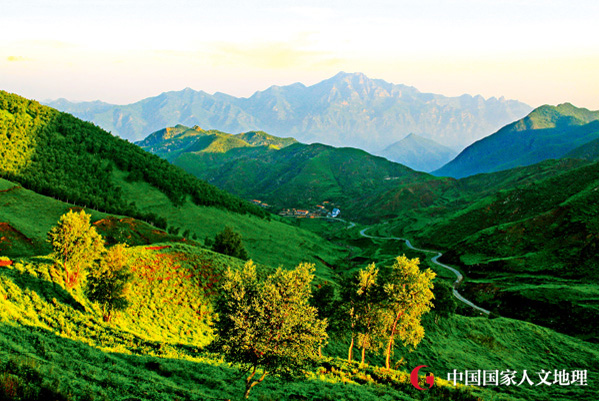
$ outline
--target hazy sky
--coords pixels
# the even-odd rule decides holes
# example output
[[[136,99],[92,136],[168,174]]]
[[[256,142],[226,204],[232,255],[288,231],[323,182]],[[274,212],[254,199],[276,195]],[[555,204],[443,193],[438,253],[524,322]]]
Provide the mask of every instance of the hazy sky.
[[[340,71],[364,73],[370,77],[413,86],[424,92],[432,92],[452,96],[466,93],[517,99],[535,106],[569,101],[578,106],[599,110],[599,36],[597,26],[599,3],[595,0],[454,0],[289,1],[94,0],[0,0],[0,88],[36,99],[104,100],[113,103],[128,103],[166,91],[189,87],[211,93],[219,91],[238,96],[248,96],[273,84],[284,85],[299,81],[309,85],[330,77]]]

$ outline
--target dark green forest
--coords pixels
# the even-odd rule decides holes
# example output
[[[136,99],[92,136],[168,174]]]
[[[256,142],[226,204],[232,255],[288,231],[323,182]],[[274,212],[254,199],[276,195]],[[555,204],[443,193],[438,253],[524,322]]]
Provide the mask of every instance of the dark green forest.
[[[128,172],[126,180],[147,182],[161,191],[176,205],[181,205],[189,197],[196,205],[214,206],[240,213],[248,213],[267,218],[267,213],[263,210],[188,174],[164,160],[151,154],[128,142],[116,137],[92,124],[13,94],[0,91],[0,154],[4,161],[0,166],[0,177],[21,183],[25,187],[39,193],[82,206],[87,206],[98,210],[130,216],[154,222],[159,227],[167,227],[164,218],[151,214],[144,214],[137,210],[135,202],[124,198],[121,189],[112,174],[114,169]]]

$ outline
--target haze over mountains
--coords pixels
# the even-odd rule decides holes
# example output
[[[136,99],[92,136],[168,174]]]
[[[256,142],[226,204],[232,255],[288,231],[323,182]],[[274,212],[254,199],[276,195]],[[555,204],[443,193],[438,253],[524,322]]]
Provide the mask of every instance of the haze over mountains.
[[[300,83],[284,86],[273,86],[248,98],[239,98],[222,93],[211,94],[190,89],[168,92],[127,105],[115,105],[99,102],[72,103],[63,99],[46,103],[51,106],[96,124],[118,136],[134,142],[143,139],[149,134],[165,127],[181,124],[234,133],[257,130],[262,130],[280,137],[291,136],[302,142],[356,147],[376,153],[412,133],[428,138],[458,151],[475,141],[524,116],[531,111],[531,107],[519,101],[466,95],[452,97],[420,92],[415,88],[370,78],[360,73],[342,73],[309,87]]]
[[[385,157],[391,161],[397,162],[419,171],[429,172],[437,169],[444,165],[455,157],[457,152],[450,148],[442,145],[434,141],[415,134],[410,134],[401,140],[390,145],[379,153],[381,156]]]

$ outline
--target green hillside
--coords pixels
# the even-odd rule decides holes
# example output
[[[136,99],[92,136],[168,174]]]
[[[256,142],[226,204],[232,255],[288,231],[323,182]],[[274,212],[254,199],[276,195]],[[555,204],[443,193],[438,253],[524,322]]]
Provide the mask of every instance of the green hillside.
[[[464,291],[487,307],[504,315],[531,321],[591,340],[598,342],[599,290],[591,284],[599,277],[596,260],[599,250],[599,216],[595,207],[598,202],[596,189],[599,185],[599,163],[589,164],[576,160],[560,160],[498,173],[478,175],[457,181],[462,189],[450,197],[447,191],[445,199],[428,208],[405,214],[395,222],[395,232],[406,235],[429,247],[448,250],[443,258],[448,262],[460,266],[470,279]],[[490,181],[494,181],[495,190],[485,193],[479,190]]]
[[[586,109],[577,108],[568,103],[556,107],[548,106],[542,106],[532,112],[526,117],[469,146],[452,161],[433,173],[438,176],[449,176],[459,178],[481,173],[499,171],[521,166],[531,165],[549,159],[554,159],[563,157],[576,148],[599,138],[599,111],[590,111]]]
[[[0,195],[10,207],[0,208],[2,230],[10,233],[5,238],[19,237],[19,251],[6,251],[18,256],[47,252],[46,232],[69,207],[86,207],[104,212],[103,217],[113,214],[145,220],[161,228],[203,240],[207,237],[212,238],[227,225],[241,233],[252,258],[265,264],[292,266],[301,261],[310,261],[325,269],[325,263],[333,264],[344,255],[340,248],[326,242],[314,234],[278,221],[270,221],[268,213],[261,208],[244,201],[188,174],[164,160],[85,122],[37,103],[5,92],[0,92],[0,147],[6,162],[0,165],[0,176],[12,181]],[[286,254],[272,252],[272,249],[287,249]],[[62,200],[68,204],[60,204],[56,199]],[[11,187],[23,187],[16,191]]]
[[[595,261],[599,247],[599,213],[596,208],[599,184],[599,163],[578,159],[551,160],[531,166],[458,180],[434,177],[355,149],[303,144],[257,132],[235,135],[180,126],[154,133],[146,145],[164,150],[162,159],[77,119],[16,96],[0,93],[0,142],[5,162],[0,169],[0,400],[20,401],[141,400],[182,400],[237,399],[243,392],[246,373],[236,364],[227,363],[227,351],[214,343],[223,321],[216,313],[232,306],[222,293],[254,296],[262,286],[231,288],[226,269],[239,270],[244,261],[210,251],[205,245],[228,225],[240,234],[260,280],[281,266],[285,275],[301,262],[314,263],[313,298],[308,289],[300,301],[318,304],[319,316],[330,308],[328,342],[319,357],[315,348],[309,351],[312,364],[295,370],[296,377],[269,377],[252,391],[251,400],[330,400],[595,401],[598,390],[597,372],[599,368],[599,293]],[[444,250],[444,258],[462,269],[468,278],[461,291],[473,300],[505,317],[467,317],[473,313],[463,305],[447,316],[440,312],[451,293],[450,286],[433,281],[434,310],[424,316],[423,327],[409,319],[400,329],[425,337],[414,351],[397,338],[391,369],[382,369],[382,345],[370,343],[365,365],[347,361],[350,312],[355,319],[353,292],[345,304],[336,297],[323,301],[324,288],[338,289],[351,281],[347,275],[375,261],[382,277],[404,299],[410,288],[389,266],[397,255],[424,256],[393,239],[366,239],[358,233],[365,227],[317,219],[292,220],[274,216],[169,164],[170,156],[175,163],[187,161],[194,174],[206,172],[249,199],[254,191],[273,205],[312,205],[327,199],[351,216],[382,223],[370,229],[381,236],[406,235],[420,245]],[[91,215],[91,222],[109,245],[126,242],[123,263],[131,277],[124,290],[129,306],[109,316],[100,304],[91,302],[85,276],[73,287],[66,261],[51,256],[47,233],[65,212],[85,208]],[[505,370],[527,371],[536,384],[456,387],[445,380],[451,371]],[[287,282],[283,292],[270,281],[269,299],[280,302],[281,310],[252,302],[236,316],[245,322],[254,313],[269,322],[272,314],[287,319],[295,282]],[[550,373],[583,371],[589,375],[583,383],[537,385],[542,369]],[[417,391],[410,382],[410,370],[425,363],[435,375],[435,385],[428,391]],[[263,335],[267,348],[279,328],[276,324],[257,329],[251,325],[240,328],[234,335]],[[387,341],[385,327],[396,325],[382,314],[372,342]],[[104,255],[88,272],[90,282],[109,263]],[[374,310],[385,315],[390,299],[374,298]],[[265,350],[252,344],[245,352],[253,359],[261,360]],[[289,342],[300,341],[311,333],[290,330]],[[367,323],[358,322],[358,334],[362,335]],[[445,271],[436,280],[453,280]],[[381,284],[379,298],[391,287]],[[431,265],[430,260],[422,260],[421,269]]]
[[[112,180],[113,171],[125,171],[129,182],[139,181],[148,182],[169,197],[174,204],[183,204],[189,196],[198,205],[214,206],[240,213],[251,213],[261,217],[267,216],[264,211],[183,172],[162,159],[143,151],[134,145],[115,137],[91,124],[37,103],[3,91],[0,94],[0,142],[5,162],[0,165],[0,177],[19,182],[28,188],[40,193],[107,211],[131,215],[139,213],[133,200],[124,198],[118,184]]]
[[[45,257],[18,260],[12,266],[0,267],[0,372],[0,395],[6,399],[59,400],[114,400],[118,399],[161,400],[178,400],[235,399],[242,391],[241,372],[235,367],[224,363],[221,356],[210,351],[206,346],[214,335],[211,326],[213,315],[211,304],[223,270],[228,266],[239,269],[240,261],[184,244],[163,244],[166,248],[133,247],[127,253],[133,276],[130,307],[106,323],[97,304],[90,303],[79,291],[66,288],[51,260]],[[303,378],[288,380],[273,378],[256,387],[251,398],[261,400],[431,400],[445,399],[469,401],[489,400],[516,401],[521,399],[594,401],[599,354],[599,347],[529,324],[507,319],[489,319],[455,316],[436,323],[427,322],[427,337],[415,353],[407,353],[404,366],[409,372],[412,366],[427,364],[436,376],[434,389],[420,392],[409,384],[409,373],[401,371],[385,371],[372,365],[360,367],[337,358],[336,349],[345,349],[346,343],[332,343],[320,365]],[[533,380],[538,383],[536,371],[542,369],[589,370],[588,384],[584,386],[512,386],[455,388],[444,380],[452,370],[483,369],[529,371]]]
[[[260,133],[260,137],[269,139],[224,148],[232,138],[245,138],[258,135],[253,132],[236,135],[200,132],[196,141],[187,143],[184,151],[171,151],[172,145],[179,137],[181,142],[190,137],[189,130],[161,142],[157,141],[164,130],[151,135],[139,145],[166,158],[190,173],[234,194],[247,199],[259,199],[273,206],[273,210],[284,208],[310,208],[325,201],[331,201],[340,208],[347,219],[360,220],[376,220],[387,214],[389,210],[372,207],[387,191],[405,188],[403,207],[419,207],[427,204],[437,193],[431,195],[431,188],[444,187],[450,181],[414,171],[404,166],[353,148],[337,148],[320,144],[306,145]]]
[[[279,149],[298,142],[292,138],[279,138],[260,131],[252,131],[235,135],[213,130],[204,130],[197,126],[190,128],[180,125],[169,127],[152,133],[142,141],[136,142],[141,148],[155,154],[172,161],[183,153],[195,153],[199,152],[212,153],[225,153],[233,149],[247,147],[268,147]]]

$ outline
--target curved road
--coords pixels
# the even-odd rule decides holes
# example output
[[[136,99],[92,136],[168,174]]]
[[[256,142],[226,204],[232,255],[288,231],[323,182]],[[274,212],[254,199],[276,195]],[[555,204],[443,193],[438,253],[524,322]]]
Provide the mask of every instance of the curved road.
[[[369,235],[365,233],[369,228],[366,228],[360,231],[360,235],[367,238],[389,240],[393,240],[404,241],[405,243],[410,249],[422,252],[436,254],[430,259],[433,263],[454,273],[456,277],[456,279],[453,285],[453,295],[459,300],[469,306],[483,313],[489,315],[489,311],[476,305],[462,296],[457,290],[460,284],[463,280],[463,275],[457,270],[438,261],[438,260],[443,254],[437,251],[422,249],[414,247],[408,239],[397,237],[377,237]]]

